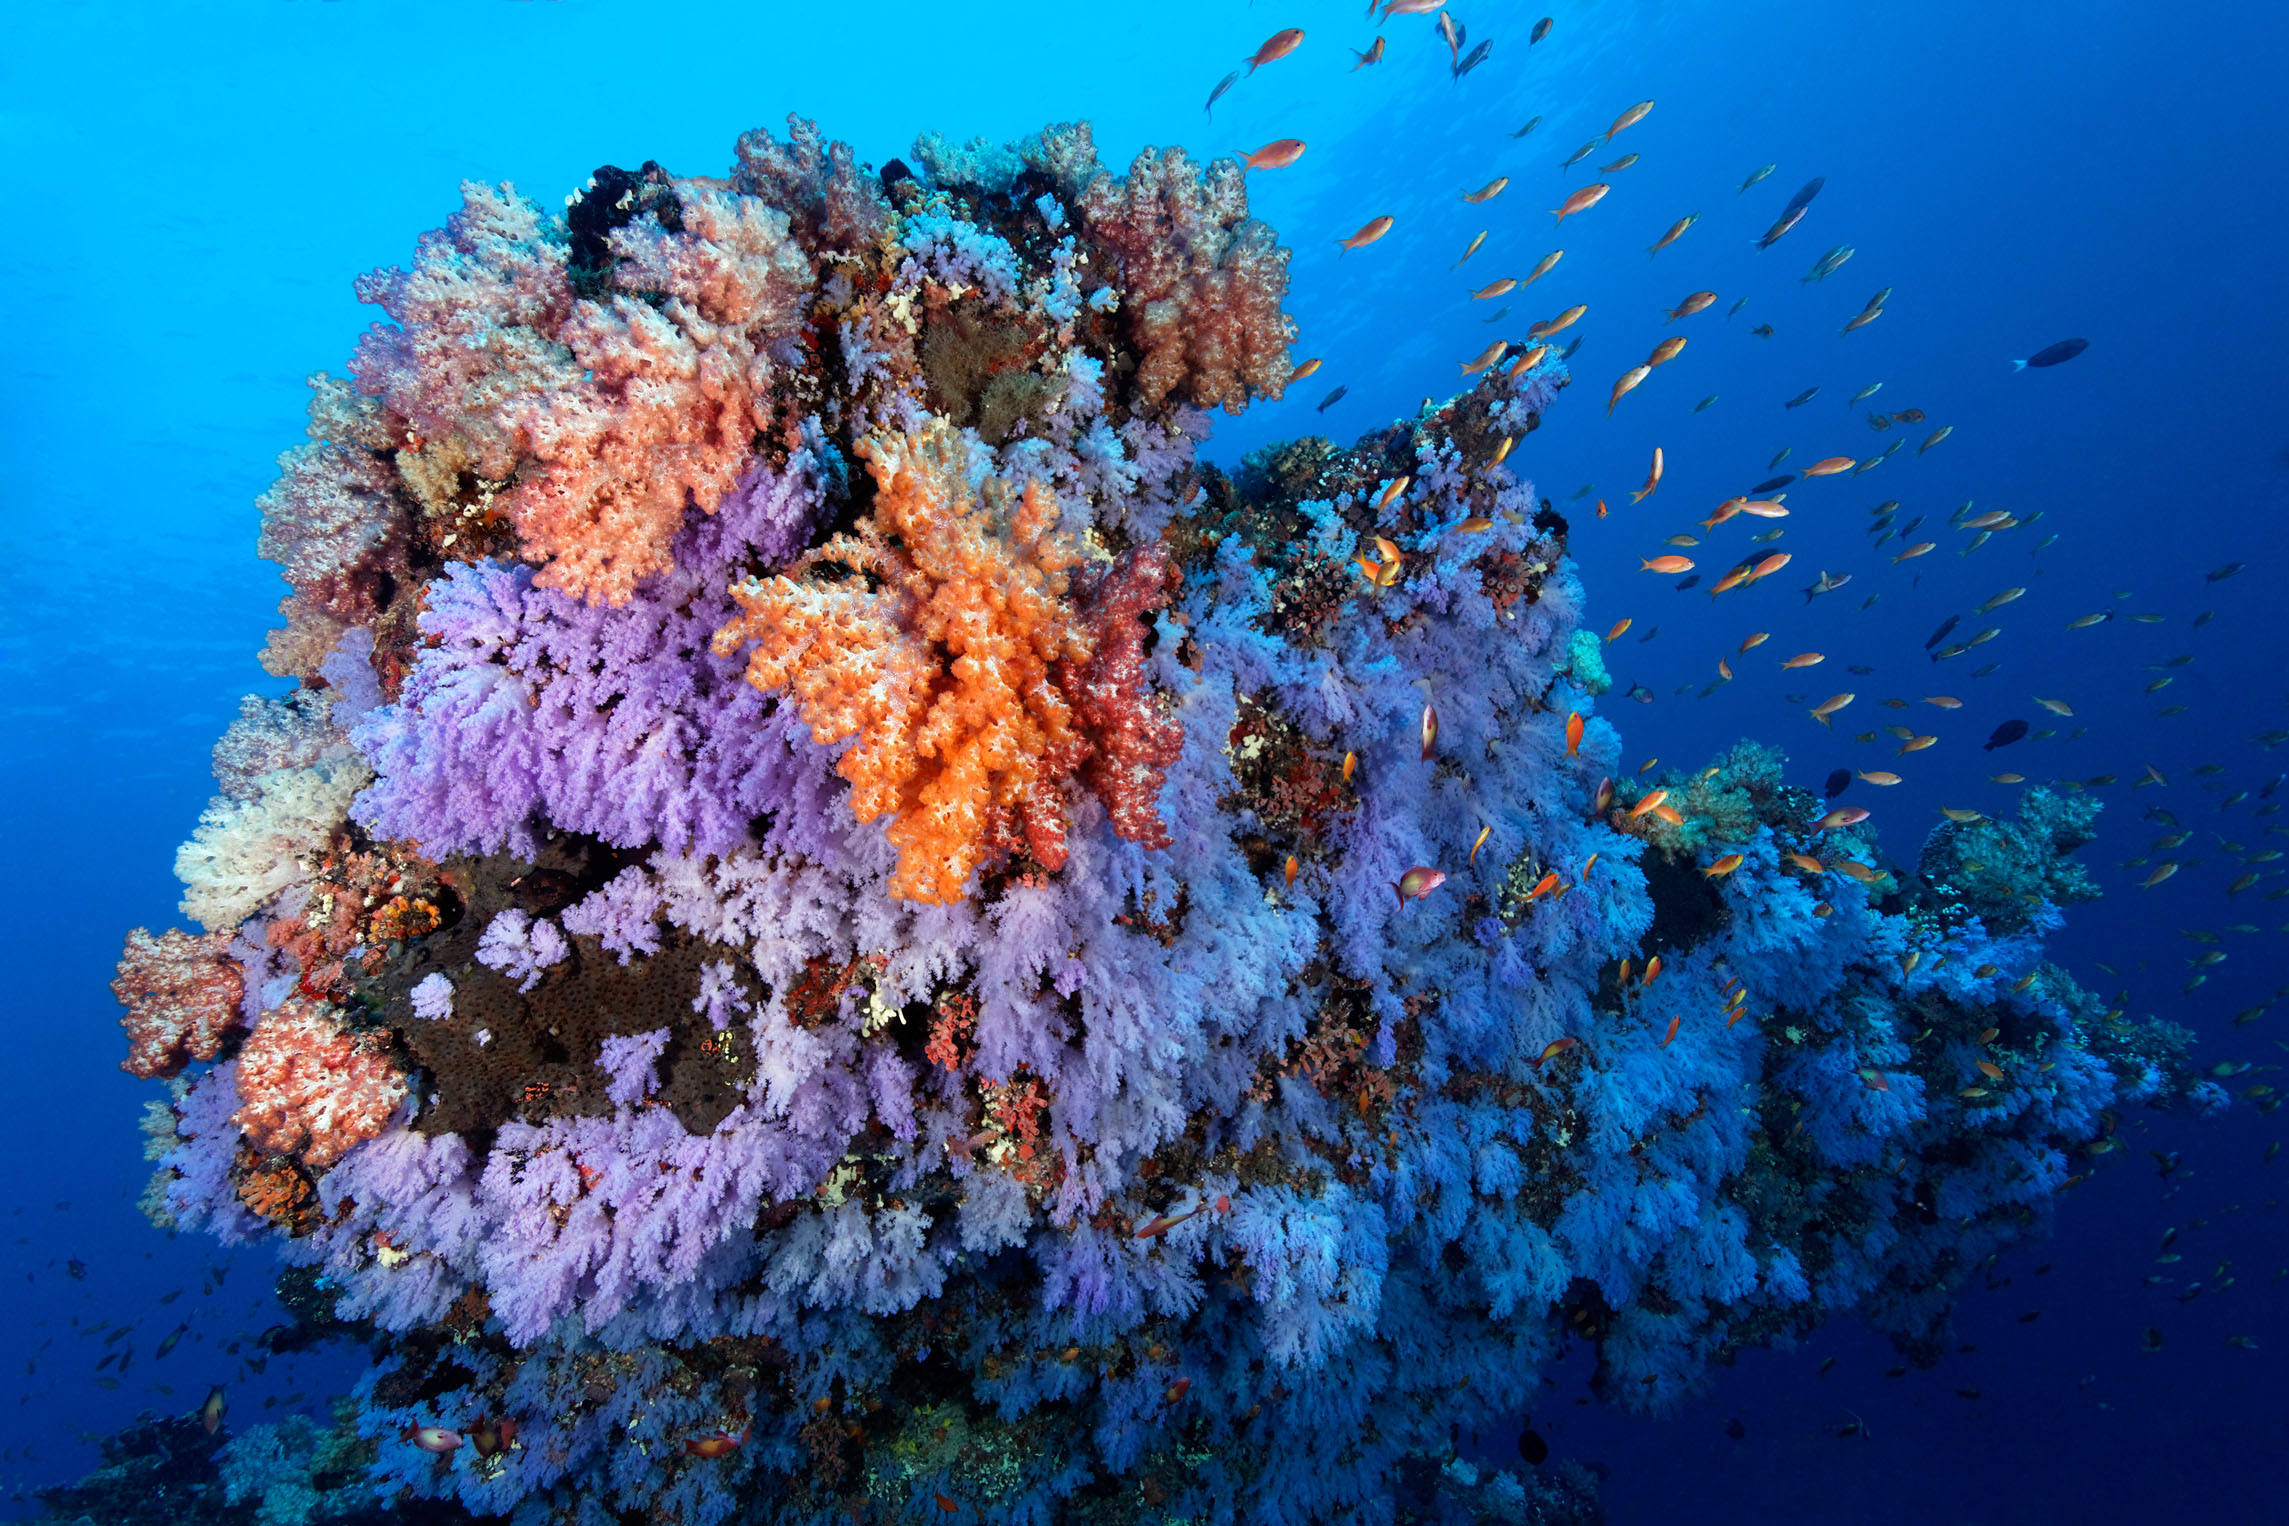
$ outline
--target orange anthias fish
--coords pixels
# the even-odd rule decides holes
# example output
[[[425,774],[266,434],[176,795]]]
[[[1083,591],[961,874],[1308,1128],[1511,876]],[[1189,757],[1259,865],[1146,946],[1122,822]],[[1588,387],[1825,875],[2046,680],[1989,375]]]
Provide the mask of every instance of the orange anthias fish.
[[[1439,870],[1426,866],[1416,866],[1406,871],[1399,880],[1392,883],[1402,910],[1410,900],[1421,900],[1445,882],[1446,876]]]
[[[1502,278],[1470,294],[1474,300],[1485,300],[1505,295],[1517,287],[1518,283],[1515,278]]]
[[[1769,640],[1769,633],[1753,633],[1744,640],[1739,649],[1739,654],[1744,655],[1749,650]]]
[[[1776,500],[1744,500],[1739,503],[1739,511],[1754,517],[1769,519],[1788,517],[1789,512],[1785,505]]]
[[[1670,1020],[1664,1038],[1657,1047],[1667,1047],[1674,1039],[1679,1029],[1681,1022],[1681,1016],[1673,1016]]]
[[[739,1432],[719,1431],[685,1439],[682,1446],[687,1455],[705,1459],[721,1458],[742,1446],[749,1432],[746,1427]]]
[[[1288,28],[1275,33],[1262,44],[1256,52],[1245,60],[1252,74],[1256,68],[1284,57],[1293,52],[1306,35],[1301,28]]]
[[[1825,725],[1833,715],[1853,702],[1855,694],[1848,692],[1832,696],[1808,712]]]
[[[1661,955],[1657,954],[1648,961],[1640,981],[1640,985],[1648,985],[1660,974],[1663,967]]]
[[[1488,348],[1472,361],[1461,363],[1461,369],[1464,375],[1474,374],[1487,368],[1500,359],[1503,352],[1507,347],[1508,341],[1496,340]]]
[[[1379,62],[1384,54],[1387,39],[1379,36],[1372,43],[1370,49],[1363,52],[1353,50],[1358,61],[1354,66],[1353,73],[1359,68],[1373,65]]]
[[[1527,900],[1531,902],[1556,893],[1562,886],[1561,878],[1554,869],[1545,873],[1528,893]]]
[[[1565,252],[1561,249],[1552,251],[1541,259],[1529,274],[1519,284],[1530,285],[1556,265]]]
[[[1435,754],[1438,733],[1438,721],[1436,707],[1426,702],[1422,712],[1420,729],[1421,743],[1421,761],[1429,762]]]
[[[1641,559],[1641,569],[1655,572],[1664,575],[1675,575],[1691,571],[1695,565],[1692,560],[1681,555],[1669,554],[1650,559]]]
[[[1339,240],[1345,253],[1378,241],[1390,231],[1395,224],[1395,218],[1389,215],[1382,215],[1372,219],[1347,239]]]
[[[1839,474],[1850,470],[1856,463],[1853,458],[1839,456],[1825,459],[1805,468],[1802,475],[1807,478]]]
[[[1608,630],[1604,638],[1608,642],[1612,642],[1629,629],[1633,623],[1633,617],[1624,617]]]
[[[1565,1036],[1550,1041],[1537,1056],[1532,1063],[1537,1066],[1556,1058],[1576,1046],[1579,1041],[1571,1036]]]
[[[1792,553],[1781,552],[1771,554],[1756,564],[1751,574],[1752,579],[1760,580],[1776,573],[1792,560]]]
[[[1656,367],[1666,363],[1680,353],[1687,343],[1686,337],[1680,335],[1666,338],[1659,343],[1651,353],[1646,364],[1650,367]]]
[[[1629,812],[1629,818],[1634,820],[1659,809],[1667,800],[1667,790],[1657,789],[1650,792],[1632,807]]]
[[[1300,861],[1293,853],[1286,858],[1283,868],[1283,882],[1285,886],[1292,886],[1300,871]]]
[[[1303,140],[1290,138],[1276,140],[1247,155],[1244,161],[1248,168],[1261,170],[1286,168],[1296,163],[1307,147]]]
[[[1711,306],[1718,299],[1714,291],[1698,291],[1687,295],[1674,310],[1667,310],[1667,321],[1673,322],[1683,317],[1695,315]]]
[[[1322,367],[1322,360],[1315,357],[1304,362],[1292,372],[1289,378],[1290,383],[1302,380],[1317,372]]]
[[[1564,729],[1567,741],[1566,756],[1578,756],[1579,748],[1585,732],[1585,721],[1579,712],[1570,712]]]
[[[1795,669],[1812,666],[1824,661],[1824,654],[1817,652],[1804,652],[1786,659],[1781,665],[1784,670]]]
[[[1462,200],[1473,203],[1481,203],[1492,199],[1500,194],[1509,184],[1509,176],[1499,176],[1475,192],[1462,192]]]
[[[1595,183],[1575,192],[1567,198],[1560,208],[1551,210],[1558,224],[1562,224],[1565,217],[1584,211],[1604,198],[1611,188],[1608,183]]]
[[[1655,491],[1660,483],[1664,467],[1664,459],[1662,447],[1654,446],[1649,474],[1644,487],[1632,493],[1632,503],[1641,502]]]
[[[1604,142],[1610,142],[1613,136],[1640,121],[1652,110],[1655,102],[1650,99],[1638,103],[1627,109],[1604,134]]]
[[[1511,376],[1517,376],[1534,368],[1548,355],[1550,347],[1545,344],[1537,344],[1512,362],[1505,372]]]
[[[1549,320],[1543,320],[1530,326],[1527,337],[1532,341],[1548,338],[1570,326],[1587,312],[1587,304],[1577,304]]]
[[[1935,542],[1925,541],[1910,546],[1892,558],[1895,564],[1926,554],[1935,548]]]
[[[1721,856],[1703,870],[1704,878],[1715,878],[1729,875],[1739,868],[1744,861],[1744,856],[1736,851]]]
[[[1726,573],[1710,590],[1712,598],[1741,585],[1749,580],[1752,569],[1750,564],[1744,562]]]
[[[1635,388],[1650,374],[1653,367],[1649,365],[1639,365],[1626,372],[1617,381],[1609,398],[1609,417],[1622,397]]]
[[[1476,852],[1484,845],[1491,833],[1491,825],[1482,825],[1466,859],[1466,864],[1474,865]]]
[[[1681,218],[1668,229],[1648,250],[1649,258],[1658,254],[1660,250],[1668,246],[1696,223],[1700,214],[1694,213]]]

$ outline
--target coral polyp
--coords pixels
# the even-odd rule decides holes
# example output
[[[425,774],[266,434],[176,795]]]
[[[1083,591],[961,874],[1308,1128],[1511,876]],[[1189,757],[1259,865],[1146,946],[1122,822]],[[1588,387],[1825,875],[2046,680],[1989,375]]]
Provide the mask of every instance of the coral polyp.
[[[263,547],[291,584],[264,661],[298,688],[249,706],[216,754],[221,793],[178,863],[201,935],[133,933],[119,979],[136,1075],[174,1078],[151,1209],[176,1225],[272,1245],[330,1317],[375,1342],[351,1418],[378,1487],[525,1522],[896,1520],[1336,1520],[1465,1491],[1488,1518],[1564,1517],[1572,1485],[1447,1468],[1456,1423],[1522,1410],[1557,1352],[1594,1343],[1604,1392],[1634,1407],[1672,1404],[1733,1351],[1856,1308],[1917,1353],[1936,1349],[1954,1288],[1994,1247],[2034,1232],[2124,1106],[2214,1103],[2176,1031],[2108,1012],[2042,955],[2089,824],[2038,790],[2018,823],[1936,835],[1920,865],[1887,859],[1869,825],[1827,831],[1774,752],[1744,744],[1707,774],[1623,786],[1565,520],[1521,473],[1569,379],[1548,349],[1346,446],[1304,439],[1222,471],[1200,456],[1211,414],[1279,395],[1289,376],[1286,251],[1250,210],[1238,165],[1149,150],[1117,175],[1076,125],[1003,148],[929,138],[878,174],[803,123],[742,138],[727,177],[602,168],[561,213],[477,184],[412,262],[358,285],[383,314],[342,380],[315,377],[308,434],[263,502]]]

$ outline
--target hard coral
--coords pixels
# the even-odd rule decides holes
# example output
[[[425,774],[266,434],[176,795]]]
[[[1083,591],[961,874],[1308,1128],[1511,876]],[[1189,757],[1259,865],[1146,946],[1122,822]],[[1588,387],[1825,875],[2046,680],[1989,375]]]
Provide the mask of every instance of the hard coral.
[[[1065,601],[1067,574],[1081,554],[1054,528],[1059,510],[1053,494],[1036,479],[1017,494],[998,477],[972,488],[967,447],[959,431],[937,421],[916,436],[876,436],[858,446],[878,484],[874,513],[855,536],[838,536],[797,565],[799,573],[838,563],[859,575],[837,583],[783,576],[733,588],[745,614],[716,633],[715,650],[724,655],[753,640],[747,679],[761,691],[792,690],[818,743],[859,735],[839,763],[858,821],[892,815],[888,836],[901,853],[893,893],[916,901],[953,902],[987,853],[1022,841],[1050,869],[1065,862],[1065,819],[1057,787],[1088,751],[1070,705],[1054,681],[1053,664],[1089,657],[1084,630]]]
[[[294,997],[262,1019],[240,1053],[236,1082],[242,1101],[234,1119],[255,1147],[278,1154],[294,1153],[312,1169],[328,1167],[355,1145],[381,1135],[407,1094],[406,1077],[370,1037],[351,1034],[327,1008]]]
[[[112,988],[127,1010],[121,1021],[129,1039],[129,1053],[120,1068],[143,1079],[174,1077],[190,1060],[214,1060],[227,1034],[239,1025],[244,986],[238,967],[226,957],[233,935],[221,931],[198,938],[173,928],[155,938],[144,928],[130,931]]]

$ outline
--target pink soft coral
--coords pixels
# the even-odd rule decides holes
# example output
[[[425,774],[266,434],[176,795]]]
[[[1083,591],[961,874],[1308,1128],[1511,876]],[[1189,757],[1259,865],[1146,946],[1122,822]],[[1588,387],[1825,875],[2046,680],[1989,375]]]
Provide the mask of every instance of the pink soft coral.
[[[1157,407],[1172,394],[1201,407],[1240,413],[1253,395],[1278,400],[1292,371],[1287,351],[1296,330],[1282,308],[1289,255],[1268,225],[1249,215],[1244,179],[1237,160],[1215,159],[1203,175],[1181,148],[1141,151],[1123,180],[1099,170],[1080,191],[1076,209],[1087,238],[1118,253],[1129,336],[1142,352],[1134,381],[1147,407]],[[1083,128],[1065,148],[1068,160],[1087,146]]]
[[[1118,833],[1149,848],[1167,847],[1170,839],[1157,805],[1166,770],[1182,752],[1183,730],[1146,685],[1143,668],[1147,630],[1140,616],[1166,602],[1169,563],[1165,547],[1158,541],[1126,552],[1081,600],[1081,613],[1093,650],[1085,662],[1060,664],[1058,681],[1093,746],[1081,769],[1082,778],[1105,805]]]
[[[296,1154],[312,1169],[325,1169],[355,1145],[382,1134],[409,1090],[402,1072],[370,1036],[350,1033],[325,1006],[292,997],[261,1021],[240,1052],[235,1082],[242,1102],[234,1117],[256,1149],[275,1154]]]
[[[128,1011],[121,1021],[129,1040],[129,1054],[120,1068],[144,1079],[172,1077],[193,1060],[214,1060],[227,1034],[239,1026],[244,987],[238,967],[226,954],[234,934],[225,931],[196,937],[173,928],[155,938],[140,926],[129,933],[112,990]]]

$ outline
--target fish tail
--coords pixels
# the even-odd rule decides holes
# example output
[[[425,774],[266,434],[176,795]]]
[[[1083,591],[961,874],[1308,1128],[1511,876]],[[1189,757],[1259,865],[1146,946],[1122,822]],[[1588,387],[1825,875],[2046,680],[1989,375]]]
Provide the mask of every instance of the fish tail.
[[[2027,368],[2028,360],[2020,359],[2014,359],[2012,362],[2014,373],[2021,371]]]

